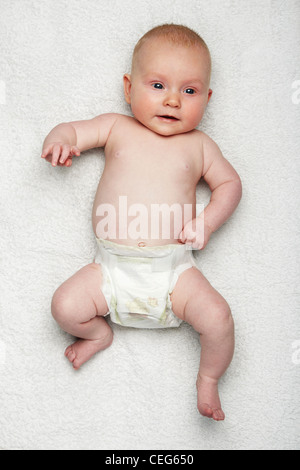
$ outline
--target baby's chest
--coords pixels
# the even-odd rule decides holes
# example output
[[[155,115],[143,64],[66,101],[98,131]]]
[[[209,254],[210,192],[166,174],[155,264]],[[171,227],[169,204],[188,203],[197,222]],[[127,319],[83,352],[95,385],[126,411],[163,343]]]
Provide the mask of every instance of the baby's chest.
[[[177,146],[172,146],[160,148],[154,145],[146,147],[142,143],[138,146],[119,146],[114,149],[109,157],[111,162],[114,166],[118,167],[120,172],[139,179],[150,180],[158,180],[168,182],[180,183],[187,182],[192,182],[200,179],[200,159],[191,150],[182,148]]]

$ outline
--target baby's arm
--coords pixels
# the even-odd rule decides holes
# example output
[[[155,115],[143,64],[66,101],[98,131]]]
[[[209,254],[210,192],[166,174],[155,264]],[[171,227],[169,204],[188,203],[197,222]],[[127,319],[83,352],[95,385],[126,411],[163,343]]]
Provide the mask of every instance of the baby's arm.
[[[204,142],[203,151],[204,149],[204,158],[203,177],[209,186],[212,193],[210,202],[204,211],[204,223],[211,228],[213,233],[230,217],[238,205],[242,195],[242,187],[240,177],[232,166],[223,156],[219,148],[215,142],[206,136]]]
[[[105,146],[111,130],[118,117],[118,114],[103,114],[90,120],[69,122],[60,124],[53,129],[46,138],[43,145],[42,157],[51,162],[53,166],[59,165],[62,166],[71,166],[73,154],[79,156],[81,151],[93,148]]]
[[[228,161],[223,156],[219,148],[215,142],[204,134],[203,149],[203,169],[202,176],[209,186],[212,193],[210,202],[205,209],[199,216],[202,223],[197,225],[203,228],[200,234],[196,229],[196,219],[187,224],[181,234],[180,238],[182,242],[190,244],[197,249],[201,249],[205,247],[212,233],[216,231],[231,215],[234,211],[239,203],[242,195],[242,187],[240,177]]]

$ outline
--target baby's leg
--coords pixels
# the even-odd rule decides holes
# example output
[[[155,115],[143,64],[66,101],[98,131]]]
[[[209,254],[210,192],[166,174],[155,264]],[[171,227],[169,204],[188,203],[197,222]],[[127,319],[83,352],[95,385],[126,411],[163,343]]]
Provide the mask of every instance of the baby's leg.
[[[173,310],[176,315],[193,326],[196,331],[200,333],[201,351],[200,367],[197,379],[198,403],[198,409],[202,415],[218,420],[223,420],[225,416],[221,406],[218,390],[218,382],[230,364],[233,356],[234,348],[234,325],[229,306],[219,293],[213,288],[200,271],[195,268],[191,268],[183,273],[179,279],[172,294]]]
[[[75,369],[79,369],[81,365],[92,357],[95,353],[108,347],[112,343],[113,335],[111,328],[103,317],[108,311],[108,307],[104,297],[101,291],[102,279],[102,273],[99,265],[92,263],[79,271],[60,286],[54,294],[52,301],[52,312],[53,316],[62,329],[74,336],[81,338],[76,342],[67,348],[65,354],[72,364]]]

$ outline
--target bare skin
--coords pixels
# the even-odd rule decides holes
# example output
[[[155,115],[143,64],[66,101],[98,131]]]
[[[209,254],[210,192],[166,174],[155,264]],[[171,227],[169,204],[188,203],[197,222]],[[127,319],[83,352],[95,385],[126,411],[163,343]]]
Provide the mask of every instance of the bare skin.
[[[199,54],[199,49],[180,47],[160,42],[143,51],[135,68],[134,76],[124,75],[125,100],[131,105],[134,117],[113,114],[101,115],[89,121],[80,121],[59,125],[50,132],[44,143],[42,156],[54,166],[71,166],[73,157],[90,148],[104,147],[106,162],[96,195],[93,210],[93,226],[96,237],[105,238],[99,229],[101,218],[97,213],[102,204],[112,204],[116,210],[116,237],[110,240],[121,244],[136,245],[142,242],[146,246],[185,243],[192,245],[194,249],[203,249],[209,241],[210,235],[224,223],[236,208],[241,196],[241,184],[237,173],[223,156],[219,148],[206,134],[194,129],[202,117],[211,94],[209,87],[207,60],[205,53]],[[190,268],[180,276],[171,296],[174,314],[191,325],[200,334],[201,350],[200,366],[196,384],[198,392],[198,409],[202,415],[218,421],[225,418],[218,393],[218,382],[230,364],[234,348],[234,325],[228,304],[196,268]],[[62,328],[79,339],[67,348],[65,355],[77,370],[96,353],[110,346],[114,336],[104,317],[109,310],[101,289],[102,278],[101,265],[93,263],[82,269],[59,287],[53,296],[52,305],[53,316]],[[161,236],[153,240],[149,232],[147,237],[136,240],[119,238],[119,194],[126,196],[129,204],[140,203],[151,213],[151,204],[191,204],[193,208],[193,219],[185,223],[178,233],[167,239]],[[200,216],[204,219],[204,234],[195,234],[193,227],[195,220],[196,187],[201,177],[206,181],[212,192],[211,201]]]

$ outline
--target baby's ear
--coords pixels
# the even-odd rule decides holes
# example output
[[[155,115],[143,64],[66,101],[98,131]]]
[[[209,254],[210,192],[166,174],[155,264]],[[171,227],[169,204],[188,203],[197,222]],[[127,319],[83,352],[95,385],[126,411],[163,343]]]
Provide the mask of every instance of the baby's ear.
[[[208,101],[207,104],[210,100],[213,92],[212,89],[209,89],[208,94]]]
[[[125,98],[127,103],[130,104],[131,102],[131,75],[129,74],[125,74],[123,78],[124,90]]]

